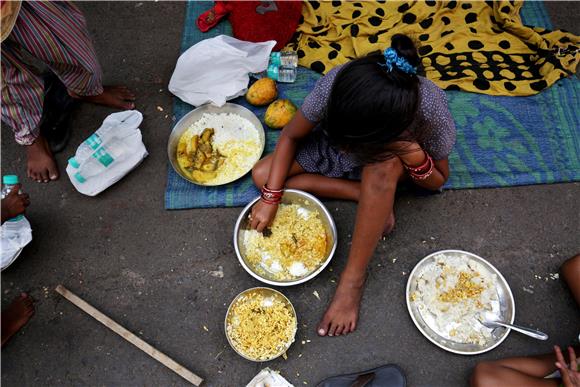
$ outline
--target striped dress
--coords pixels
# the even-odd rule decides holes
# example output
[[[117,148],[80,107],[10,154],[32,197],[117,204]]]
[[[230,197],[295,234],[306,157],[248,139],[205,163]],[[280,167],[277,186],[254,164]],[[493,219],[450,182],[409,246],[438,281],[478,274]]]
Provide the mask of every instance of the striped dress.
[[[11,35],[1,44],[1,66],[2,78],[1,101],[1,121],[13,129],[16,141],[23,145],[31,145],[39,135],[39,126],[42,115],[44,94],[44,80],[30,63],[29,57],[31,56],[42,62],[61,80],[68,90],[82,96],[91,96],[103,93],[102,80],[102,73],[89,35],[84,17],[79,9],[70,2],[32,1],[23,2]]]

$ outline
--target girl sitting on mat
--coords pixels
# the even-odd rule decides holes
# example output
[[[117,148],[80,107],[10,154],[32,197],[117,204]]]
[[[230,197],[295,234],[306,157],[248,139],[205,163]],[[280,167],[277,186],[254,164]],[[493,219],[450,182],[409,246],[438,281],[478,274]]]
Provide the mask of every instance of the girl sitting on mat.
[[[447,105],[445,93],[432,82],[416,74],[421,60],[411,39],[403,35],[394,35],[390,47],[381,54],[372,54],[337,67],[320,79],[290,123],[284,128],[274,152],[261,160],[253,169],[252,174],[255,184],[262,189],[262,198],[252,209],[251,226],[260,232],[269,226],[275,217],[284,187],[307,191],[323,197],[358,201],[354,233],[346,267],[342,273],[333,299],[317,329],[319,335],[335,336],[352,332],[356,327],[367,267],[382,233],[388,234],[395,225],[393,206],[397,184],[408,179],[418,186],[430,190],[439,190],[447,180],[449,173],[448,156],[455,141],[455,127]]]

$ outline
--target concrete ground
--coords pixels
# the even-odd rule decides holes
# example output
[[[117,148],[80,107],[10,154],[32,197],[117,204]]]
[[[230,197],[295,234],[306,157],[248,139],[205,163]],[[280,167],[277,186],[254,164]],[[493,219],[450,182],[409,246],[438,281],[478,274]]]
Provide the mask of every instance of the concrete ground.
[[[471,369],[478,361],[516,355],[550,352],[553,344],[568,345],[578,337],[580,314],[563,282],[549,278],[564,260],[580,251],[580,183],[493,189],[450,191],[432,197],[401,196],[396,202],[397,227],[393,235],[379,245],[373,260],[362,309],[359,330],[348,337],[318,338],[314,328],[333,292],[336,280],[345,263],[356,207],[353,203],[327,202],[338,224],[340,245],[331,267],[310,283],[283,290],[297,308],[300,324],[295,343],[288,352],[288,358],[261,365],[244,360],[230,349],[222,329],[227,305],[240,290],[260,285],[239,266],[230,239],[239,208],[165,212],[163,205],[167,162],[165,147],[171,124],[171,96],[165,89],[179,53],[185,3],[85,2],[78,4],[85,11],[108,84],[128,84],[139,96],[138,107],[145,115],[142,131],[150,155],[137,170],[95,199],[78,194],[66,177],[45,186],[25,180],[24,187],[34,201],[27,214],[34,228],[34,239],[14,264],[2,274],[2,307],[24,290],[36,298],[36,313],[28,325],[2,350],[2,384],[6,386],[99,385],[122,386],[186,385],[182,379],[96,322],[52,291],[61,283],[166,354],[206,379],[209,386],[243,386],[265,365],[281,371],[294,385],[313,385],[328,376],[371,368],[386,363],[396,363],[405,370],[410,386],[466,386]],[[449,354],[434,346],[416,329],[408,315],[404,299],[407,275],[418,260],[436,249],[461,248],[488,258],[504,274],[515,296],[517,322],[539,328],[551,334],[546,343],[512,333],[500,347],[484,355],[472,357]],[[74,135],[67,149],[56,157],[62,167],[80,142],[98,127],[110,110],[85,104],[74,114]],[[25,177],[24,151],[14,143],[10,130],[2,130],[2,174],[15,173]],[[579,2],[547,3],[556,26],[578,33]],[[207,273],[223,265],[224,279],[218,279]]]

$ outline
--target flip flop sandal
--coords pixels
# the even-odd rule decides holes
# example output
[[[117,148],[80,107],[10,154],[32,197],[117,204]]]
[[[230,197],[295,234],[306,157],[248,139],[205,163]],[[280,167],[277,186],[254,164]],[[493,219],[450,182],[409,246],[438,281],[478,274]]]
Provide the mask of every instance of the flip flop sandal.
[[[357,373],[350,374],[331,377],[319,383],[316,387],[406,387],[406,379],[402,370],[397,365],[385,365],[373,369]]]
[[[228,15],[230,11],[227,6],[223,2],[216,2],[214,7],[205,12],[199,16],[196,22],[197,26],[201,32],[206,32],[218,24],[222,19]]]

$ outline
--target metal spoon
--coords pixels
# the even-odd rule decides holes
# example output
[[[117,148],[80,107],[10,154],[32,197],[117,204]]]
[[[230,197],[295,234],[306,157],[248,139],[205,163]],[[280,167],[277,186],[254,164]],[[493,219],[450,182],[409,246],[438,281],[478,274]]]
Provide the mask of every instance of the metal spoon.
[[[499,320],[499,316],[491,312],[485,312],[482,320],[480,320],[482,324],[489,328],[503,327],[508,328],[531,337],[540,340],[548,340],[548,335],[538,330],[530,328],[514,325],[500,321]]]

